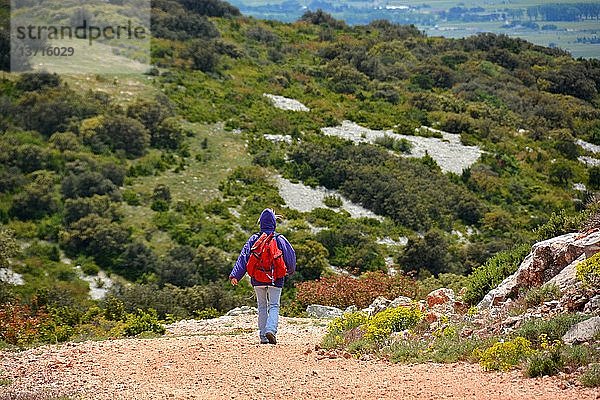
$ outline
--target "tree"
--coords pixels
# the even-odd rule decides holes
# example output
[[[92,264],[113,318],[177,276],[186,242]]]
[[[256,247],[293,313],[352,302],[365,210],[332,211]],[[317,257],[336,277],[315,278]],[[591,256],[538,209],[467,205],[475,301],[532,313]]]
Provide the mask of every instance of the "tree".
[[[80,219],[74,223],[66,230],[60,233],[60,240],[70,254],[74,255],[81,253],[94,257],[95,261],[100,265],[106,267],[113,267],[118,256],[122,254],[125,249],[130,237],[129,231],[108,219],[94,214],[90,214]]]
[[[145,153],[150,141],[150,136],[147,130],[142,123],[137,120],[128,117],[117,115],[112,116],[104,116],[101,121],[100,125],[95,128],[93,134],[87,139],[102,144],[111,150],[123,150],[129,157],[137,157],[141,156]]]
[[[550,182],[561,185],[565,186],[574,175],[571,166],[567,162],[561,161],[557,161],[550,165],[549,172],[549,178]]]
[[[399,259],[399,263],[405,271],[415,271],[419,274],[424,270],[430,272],[436,276],[440,273],[449,271],[450,258],[448,252],[448,245],[443,233],[436,229],[428,231],[423,237],[416,237],[410,238],[402,254]]]
[[[215,47],[213,42],[200,39],[196,39],[189,42],[187,50],[187,55],[190,59],[192,63],[192,68],[206,73],[211,72],[215,72],[219,59],[219,55]]]
[[[140,278],[145,274],[151,273],[155,271],[159,262],[158,258],[151,249],[144,244],[139,242],[135,242],[128,245],[115,262],[113,268],[112,266],[113,271],[130,280],[136,280]]]
[[[167,118],[175,115],[172,105],[167,97],[163,95],[160,95],[151,100],[140,98],[134,101],[127,109],[127,116],[138,120],[153,134],[160,124]]]
[[[156,129],[151,132],[151,145],[154,147],[175,150],[179,148],[183,142],[184,138],[183,130],[180,123],[176,118],[171,117],[163,120]]]
[[[597,190],[600,189],[600,166],[594,166],[588,169],[588,184],[593,190]]]
[[[55,197],[54,182],[54,177],[46,171],[40,171],[35,174],[32,182],[24,187],[22,192],[18,193],[13,199],[13,203],[9,211],[9,214],[22,220],[35,220],[58,211],[58,202]]]
[[[313,280],[320,278],[322,273],[329,267],[328,259],[329,253],[325,247],[320,243],[313,240],[307,240],[306,242],[296,245],[295,249],[297,257],[297,265],[301,266],[297,271],[294,277],[294,282]]]

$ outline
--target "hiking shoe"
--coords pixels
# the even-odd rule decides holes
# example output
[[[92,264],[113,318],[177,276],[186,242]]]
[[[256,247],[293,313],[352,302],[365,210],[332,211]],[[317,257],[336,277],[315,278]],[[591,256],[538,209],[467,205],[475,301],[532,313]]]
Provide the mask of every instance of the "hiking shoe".
[[[272,343],[273,345],[277,343],[275,335],[271,332],[267,332],[265,335],[271,345]]]

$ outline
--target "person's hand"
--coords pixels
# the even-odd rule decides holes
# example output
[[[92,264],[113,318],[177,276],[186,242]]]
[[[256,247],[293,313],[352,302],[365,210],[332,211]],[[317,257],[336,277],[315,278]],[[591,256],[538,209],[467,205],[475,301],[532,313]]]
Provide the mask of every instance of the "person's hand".
[[[236,278],[232,277],[231,279],[230,277],[230,281],[233,286],[237,286],[238,284],[238,280]]]

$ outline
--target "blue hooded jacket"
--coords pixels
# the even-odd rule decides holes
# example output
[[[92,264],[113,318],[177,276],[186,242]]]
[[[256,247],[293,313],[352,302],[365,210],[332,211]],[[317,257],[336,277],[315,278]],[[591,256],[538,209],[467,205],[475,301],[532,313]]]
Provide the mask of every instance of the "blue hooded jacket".
[[[262,233],[270,234],[275,233],[276,225],[276,217],[272,209],[264,209],[259,218],[260,226],[260,232],[252,235],[248,240],[242,249],[240,254],[230,274],[229,278],[236,278],[239,282],[246,273],[246,266],[251,253],[251,249]],[[278,246],[282,252],[284,261],[287,268],[287,274],[292,275],[296,269],[296,255],[294,249],[286,238],[280,234],[276,234],[275,238]],[[254,286],[268,286],[272,284],[266,283],[256,281],[252,278],[250,283]],[[274,286],[279,287],[283,287],[285,277],[274,281]]]

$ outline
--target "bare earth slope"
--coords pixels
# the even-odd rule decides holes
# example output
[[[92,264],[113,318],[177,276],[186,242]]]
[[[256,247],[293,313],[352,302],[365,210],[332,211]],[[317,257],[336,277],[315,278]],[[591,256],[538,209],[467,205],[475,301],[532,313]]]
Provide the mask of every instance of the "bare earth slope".
[[[364,361],[351,358],[330,358],[314,350],[325,330],[324,322],[305,319],[282,318],[276,346],[256,344],[255,316],[237,316],[201,322],[186,322],[177,324],[166,337],[155,339],[132,339],[47,346],[17,353],[0,352],[0,371],[13,383],[0,387],[0,399],[51,398],[59,395],[87,399],[327,399],[578,399],[600,399],[597,390],[583,388],[557,378],[525,379],[517,371],[503,374],[483,372],[479,366],[468,364],[443,365],[439,364],[401,365],[380,361]]]

